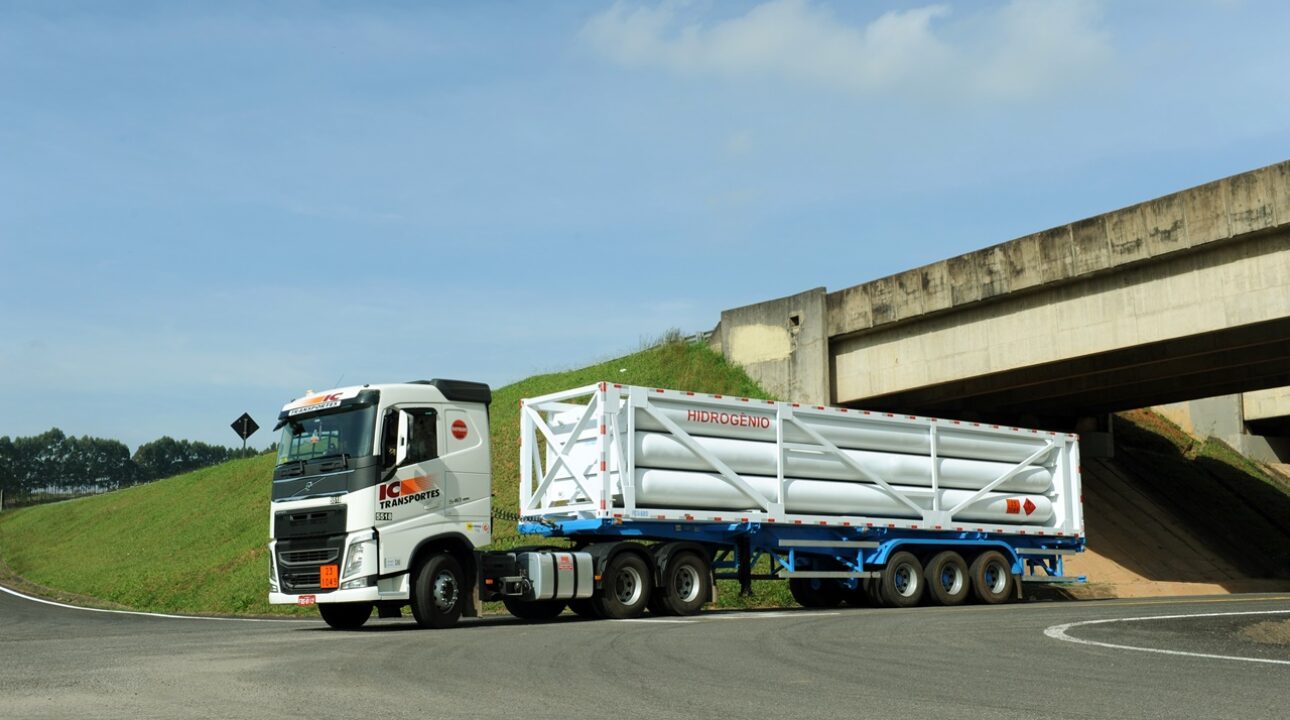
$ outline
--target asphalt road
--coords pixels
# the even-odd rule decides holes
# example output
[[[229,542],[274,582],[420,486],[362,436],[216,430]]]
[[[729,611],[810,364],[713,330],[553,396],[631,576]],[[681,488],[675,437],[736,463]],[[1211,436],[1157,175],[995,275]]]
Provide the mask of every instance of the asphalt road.
[[[360,632],[334,632],[318,622],[250,622],[123,615],[55,607],[0,593],[0,718],[609,718],[810,717],[1001,718],[1282,718],[1290,716],[1290,648],[1242,639],[1242,627],[1271,620],[1290,620],[1290,596],[1234,596],[1166,601],[1053,602],[993,607],[708,613],[695,618],[605,622],[562,619],[546,624],[524,624],[505,617],[471,621],[449,631],[422,631],[406,620],[373,621]],[[1069,625],[1088,621],[1216,613],[1210,617]],[[1194,654],[1170,654],[1073,642],[1062,638]]]

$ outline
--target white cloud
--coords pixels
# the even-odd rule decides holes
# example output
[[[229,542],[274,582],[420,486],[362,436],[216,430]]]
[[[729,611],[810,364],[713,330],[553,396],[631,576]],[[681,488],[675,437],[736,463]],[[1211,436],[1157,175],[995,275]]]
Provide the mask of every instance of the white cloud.
[[[942,4],[888,12],[862,25],[837,18],[827,5],[809,0],[768,0],[738,17],[707,23],[692,16],[689,5],[670,1],[652,6],[620,2],[586,22],[581,36],[593,49],[615,62],[628,67],[660,67],[678,74],[753,79],[774,78],[866,95],[893,92],[919,95],[970,94],[1006,98],[1038,95],[1105,69],[1112,55],[1109,34],[1099,27],[1100,16],[1092,0],[1016,0],[956,21],[950,5]]]
[[[1097,6],[1084,0],[1014,0],[995,14],[997,33],[993,48],[982,55],[974,67],[975,83],[980,89],[998,96],[1025,96],[1042,92],[1046,89],[1057,90],[1082,80],[1087,74],[1109,69],[1113,54],[1110,33],[1099,26],[1100,16]]]

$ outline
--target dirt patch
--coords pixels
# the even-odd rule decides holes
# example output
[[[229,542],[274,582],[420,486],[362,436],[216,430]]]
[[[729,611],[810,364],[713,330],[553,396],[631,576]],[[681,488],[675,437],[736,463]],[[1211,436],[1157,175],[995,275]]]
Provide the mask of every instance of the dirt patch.
[[[1262,644],[1285,646],[1290,645],[1290,620],[1275,620],[1259,622],[1243,629],[1240,634],[1243,638]]]

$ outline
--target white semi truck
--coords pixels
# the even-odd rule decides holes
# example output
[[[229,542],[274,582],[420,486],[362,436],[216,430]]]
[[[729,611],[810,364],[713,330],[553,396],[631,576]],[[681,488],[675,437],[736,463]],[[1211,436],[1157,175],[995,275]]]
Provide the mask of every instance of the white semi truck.
[[[445,627],[479,613],[480,601],[500,599],[515,616],[532,619],[555,617],[567,607],[587,617],[632,618],[647,612],[681,615],[696,613],[713,597],[715,579],[737,579],[745,592],[753,579],[786,578],[797,602],[812,608],[844,603],[905,607],[920,604],[1000,603],[1020,597],[1023,583],[1078,581],[1063,575],[1063,558],[1084,548],[1077,437],[1073,434],[603,383],[521,401],[519,532],[566,542],[487,552],[493,529],[488,386],[464,381],[434,380],[345,388],[313,394],[285,405],[278,419],[281,436],[273,483],[270,525],[270,603],[316,605],[327,623],[336,628],[358,628],[373,614],[396,618],[407,605],[422,627]]]

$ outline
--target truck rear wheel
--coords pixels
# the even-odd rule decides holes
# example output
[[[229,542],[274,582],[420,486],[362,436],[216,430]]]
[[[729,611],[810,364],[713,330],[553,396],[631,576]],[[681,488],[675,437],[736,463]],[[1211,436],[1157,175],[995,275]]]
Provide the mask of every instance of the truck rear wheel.
[[[465,592],[460,565],[454,557],[445,553],[438,553],[430,556],[422,565],[415,579],[411,605],[416,622],[423,628],[445,628],[456,624],[462,613]]]
[[[971,583],[967,563],[956,551],[947,550],[934,555],[926,566],[924,576],[926,582],[929,599],[935,604],[945,606],[953,606],[961,604],[968,598],[971,590]]]
[[[682,552],[670,557],[663,572],[663,584],[656,591],[650,602],[651,608],[660,611],[660,614],[686,616],[699,612],[710,596],[710,570],[706,561],[694,552]]]
[[[917,605],[922,598],[924,586],[924,568],[916,556],[906,551],[899,551],[890,556],[882,571],[880,596],[887,607],[904,608]]]
[[[608,619],[628,619],[642,616],[649,602],[651,586],[649,567],[643,559],[634,553],[623,552],[611,559],[604,572],[602,587],[597,595],[592,599],[597,613],[601,617]]]
[[[983,604],[998,604],[1007,602],[1011,597],[1014,581],[1011,571],[1011,565],[999,551],[989,550],[980,554],[971,564],[970,573],[974,595]]]
[[[337,603],[333,604],[319,604],[318,608],[323,619],[330,627],[340,630],[349,630],[356,629],[364,625],[371,615],[373,607],[373,603]]]
[[[836,582],[828,579],[810,578],[789,578],[789,585],[790,592],[798,604],[806,608],[813,608],[817,609],[838,607],[844,599],[844,589]]]
[[[526,601],[511,597],[503,597],[503,603],[509,613],[518,618],[537,621],[553,619],[562,613],[566,605],[565,600]]]

